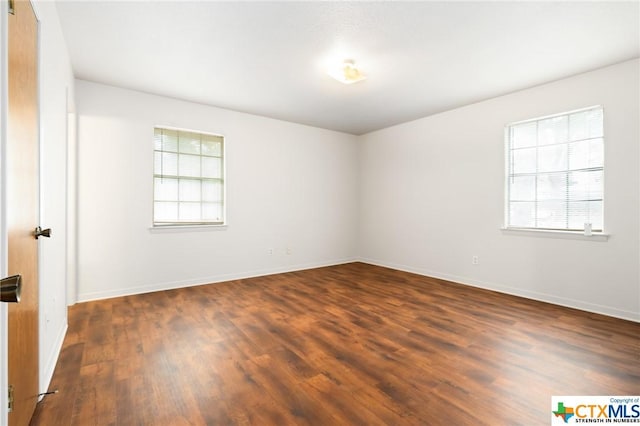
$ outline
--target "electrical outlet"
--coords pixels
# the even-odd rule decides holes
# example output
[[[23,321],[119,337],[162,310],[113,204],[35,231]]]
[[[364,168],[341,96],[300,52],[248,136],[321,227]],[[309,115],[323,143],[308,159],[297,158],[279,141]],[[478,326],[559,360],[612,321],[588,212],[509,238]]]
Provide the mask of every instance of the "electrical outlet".
[[[475,256],[472,256],[472,264],[474,265],[478,265],[479,263],[479,257],[477,255],[473,255]]]
[[[292,253],[292,249],[289,247],[286,248],[286,253],[287,255],[291,255]]]
[[[268,255],[271,256],[274,254],[274,249],[272,248],[268,248],[267,251]]]

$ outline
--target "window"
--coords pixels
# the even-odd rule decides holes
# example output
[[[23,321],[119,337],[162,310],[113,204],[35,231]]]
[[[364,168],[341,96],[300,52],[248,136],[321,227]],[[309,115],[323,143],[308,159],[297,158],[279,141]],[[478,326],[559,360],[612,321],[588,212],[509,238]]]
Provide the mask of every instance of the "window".
[[[524,228],[556,230],[580,231],[590,227],[594,231],[603,231],[603,181],[604,165],[603,108],[599,106],[571,112],[509,124],[506,130],[506,173],[507,177],[505,222],[507,228]]]
[[[216,225],[224,224],[224,140],[222,136],[165,128],[154,128],[154,193],[153,226],[188,225]]]

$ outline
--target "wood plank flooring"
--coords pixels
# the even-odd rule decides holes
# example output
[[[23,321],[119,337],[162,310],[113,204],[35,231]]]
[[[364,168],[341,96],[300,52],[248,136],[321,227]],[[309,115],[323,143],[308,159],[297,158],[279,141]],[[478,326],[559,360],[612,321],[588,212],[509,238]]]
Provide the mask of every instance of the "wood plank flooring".
[[[31,425],[520,425],[551,424],[551,395],[638,395],[640,391],[640,324],[634,323],[359,263],[78,304],[70,308],[68,331],[50,389],[60,390],[39,403]]]

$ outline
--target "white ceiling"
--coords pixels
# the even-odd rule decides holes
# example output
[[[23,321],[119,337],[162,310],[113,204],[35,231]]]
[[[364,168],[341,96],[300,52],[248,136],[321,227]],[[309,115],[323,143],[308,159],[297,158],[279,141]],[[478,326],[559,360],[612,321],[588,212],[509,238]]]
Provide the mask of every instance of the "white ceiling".
[[[75,1],[57,0],[57,6],[76,77],[132,89],[355,134],[364,133],[640,56],[640,2],[303,2]],[[344,86],[325,74],[332,61],[340,61],[353,58],[368,76],[365,82]]]

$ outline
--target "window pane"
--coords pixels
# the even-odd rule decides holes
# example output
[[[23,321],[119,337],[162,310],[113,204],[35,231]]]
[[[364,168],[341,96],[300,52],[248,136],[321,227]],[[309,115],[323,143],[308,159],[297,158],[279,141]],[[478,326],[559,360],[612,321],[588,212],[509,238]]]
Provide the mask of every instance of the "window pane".
[[[154,154],[154,174],[161,175],[175,176],[178,174],[177,167],[177,162],[178,158],[177,154],[156,152]]]
[[[589,219],[592,224],[592,230],[596,230],[603,231],[603,201],[591,201],[588,203],[589,207]]]
[[[588,136],[587,115],[587,111],[583,111],[575,114],[571,114],[569,118],[570,140],[574,141],[586,139]]]
[[[154,178],[154,199],[157,201],[177,201],[178,197],[178,179],[162,178]]]
[[[187,132],[180,132],[179,137],[179,147],[180,153],[200,154],[200,137],[198,134]]]
[[[560,171],[567,170],[567,150],[568,152],[567,144],[562,144],[558,145],[546,146],[538,148],[538,158],[537,156],[538,171],[543,172]]]
[[[572,170],[597,167],[604,167],[603,139],[598,139],[589,139],[569,144],[569,168]]]
[[[562,229],[567,227],[567,204],[563,201],[543,201],[537,203],[537,226],[543,228]]]
[[[203,219],[205,220],[222,221],[222,204],[218,203],[202,203],[202,211]]]
[[[593,138],[594,137],[603,137],[603,112],[602,108],[598,108],[587,111],[587,118],[588,136]]]
[[[203,201],[209,201],[218,202],[222,201],[222,185],[220,182],[210,181],[202,181],[202,197]]]
[[[509,226],[522,227],[535,227],[535,202],[511,202],[510,207],[509,215],[510,221]]]
[[[178,217],[178,202],[154,202],[154,221],[159,222],[171,222],[175,221]]]
[[[569,172],[569,199],[572,201],[602,200],[603,196],[603,170],[596,170],[592,171],[587,171]]]
[[[525,149],[520,149],[512,151],[512,155],[513,173],[532,173],[536,171],[536,148],[529,148]]]
[[[180,179],[179,189],[180,193],[180,201],[201,201],[201,183],[199,180],[185,179]]]
[[[535,146],[536,145],[537,131],[537,124],[538,123],[534,122],[517,125],[512,127],[512,144],[511,148],[519,148]]]
[[[532,176],[517,176],[510,178],[510,199],[514,201],[535,201],[536,189],[536,180],[535,176],[531,175]]]
[[[161,174],[162,168],[163,168],[162,161],[162,153],[160,152],[154,152],[154,174]]]
[[[197,222],[201,221],[201,212],[200,203],[185,202],[181,202],[179,205],[179,221],[188,221]]]
[[[202,155],[221,157],[222,155],[222,145],[221,141],[208,137],[203,137],[202,146]]]
[[[537,200],[559,200],[561,201],[566,200],[567,194],[567,173],[556,173],[552,174],[539,174],[537,177]]]
[[[573,141],[591,138],[603,137],[603,110],[600,108],[590,110],[581,112],[570,115],[570,137]]]
[[[565,114],[564,116],[555,117],[539,121],[538,124],[538,145],[546,145],[566,142],[568,139],[568,118]]]
[[[603,230],[603,211],[602,207],[603,205],[602,201],[587,201],[585,202],[569,202],[568,206],[569,210],[569,227],[572,229],[576,229],[580,230],[584,229],[584,223],[592,223],[592,230]]]
[[[589,141],[588,167],[604,167],[604,142],[602,138],[594,139]]]
[[[213,157],[202,157],[202,176],[210,178],[221,178],[222,174],[221,159]]]
[[[200,167],[201,161],[201,157],[194,155],[189,155],[179,154],[179,170],[180,176],[197,177],[201,177],[201,171]]]
[[[154,136],[154,145],[156,150],[169,151],[173,152],[177,152],[177,131],[173,130],[161,129],[155,129]]]
[[[154,150],[158,151],[162,150],[162,134],[160,129],[155,129],[154,134]]]

